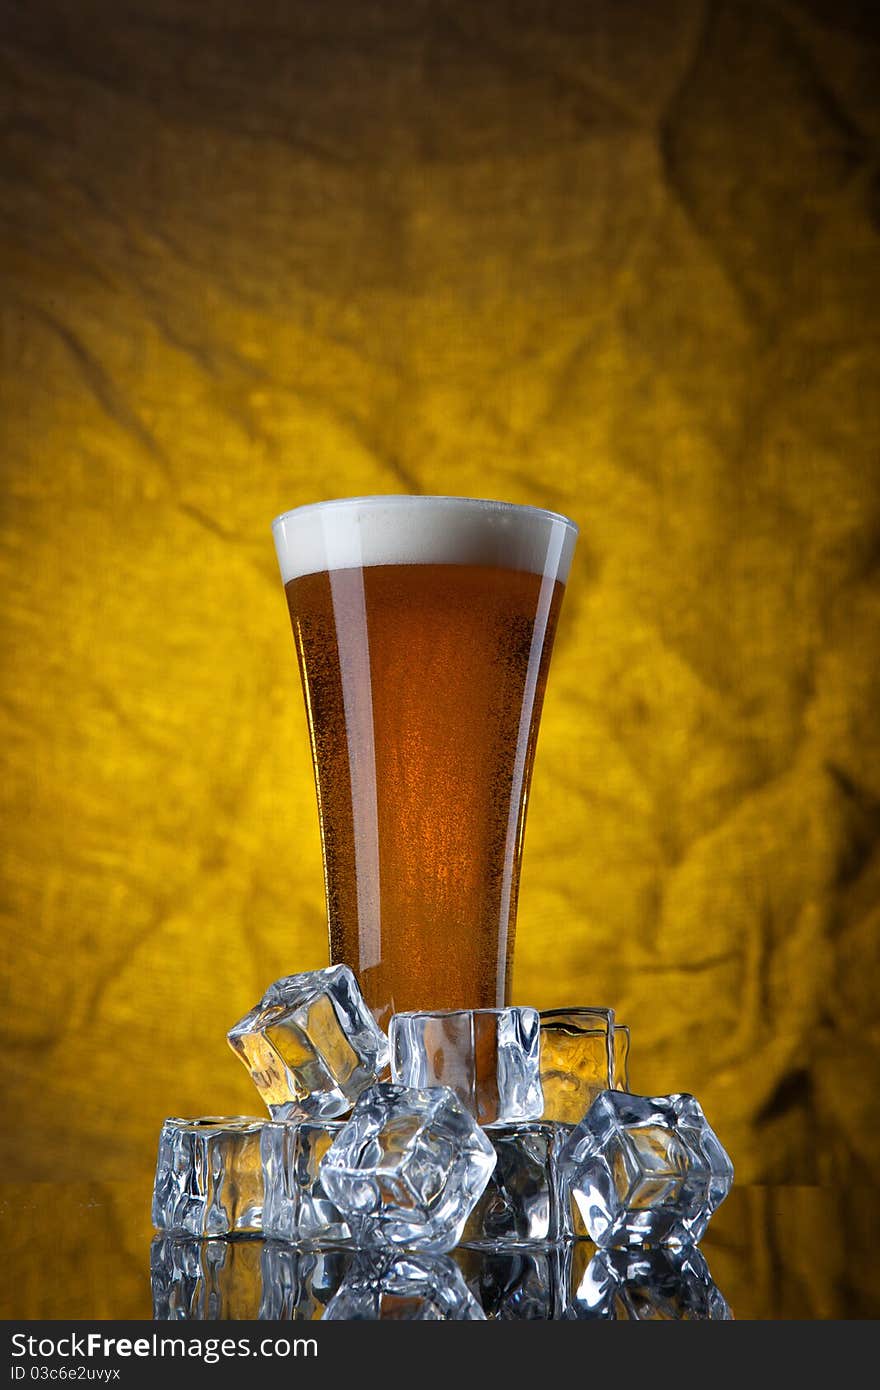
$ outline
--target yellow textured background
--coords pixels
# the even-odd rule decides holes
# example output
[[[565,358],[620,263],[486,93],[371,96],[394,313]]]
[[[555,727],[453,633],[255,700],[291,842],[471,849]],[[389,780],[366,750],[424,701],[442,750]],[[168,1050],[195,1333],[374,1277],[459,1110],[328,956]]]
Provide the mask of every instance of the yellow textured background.
[[[871,7],[844,0],[610,0],[370,3],[10,2],[0,21],[3,488],[2,492],[4,1009],[7,1116],[2,1132],[6,1177],[148,1178],[165,1114],[253,1112],[259,1103],[223,1035],[275,976],[326,960],[318,824],[294,650],[267,524],[277,511],[323,497],[389,490],[475,494],[556,507],[582,525],[539,740],[522,883],[515,983],[520,1003],[612,1003],[633,1029],[632,1078],[637,1090],[695,1090],[747,1180],[872,1176],[877,1144],[880,632],[878,26]]]

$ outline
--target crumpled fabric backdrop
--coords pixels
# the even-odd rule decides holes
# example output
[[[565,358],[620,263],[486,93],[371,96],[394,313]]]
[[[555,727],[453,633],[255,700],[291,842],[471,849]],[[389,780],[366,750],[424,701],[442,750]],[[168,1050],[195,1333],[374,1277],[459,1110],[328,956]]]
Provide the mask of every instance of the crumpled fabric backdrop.
[[[317,813],[293,645],[268,527],[277,511],[324,497],[388,491],[482,495],[553,507],[577,518],[582,532],[551,671],[527,830],[514,983],[518,1002],[612,1004],[633,1029],[632,1081],[639,1091],[694,1090],[747,1180],[824,1181],[872,1176],[877,1142],[880,755],[878,306],[878,24],[871,7],[848,0],[534,0],[283,3],[187,0],[8,0],[1,23],[4,498],[0,555],[6,655],[2,707],[6,1122],[1,1133],[7,1177],[149,1177],[164,1115],[259,1111],[259,1102],[223,1035],[275,976],[326,961]]]

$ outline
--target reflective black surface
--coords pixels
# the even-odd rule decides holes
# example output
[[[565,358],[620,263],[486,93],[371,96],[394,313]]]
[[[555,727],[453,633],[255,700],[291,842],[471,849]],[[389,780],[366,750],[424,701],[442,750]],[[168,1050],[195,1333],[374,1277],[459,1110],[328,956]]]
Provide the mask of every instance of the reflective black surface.
[[[142,1184],[20,1184],[0,1184],[0,1203],[5,1249],[0,1316],[23,1319],[151,1319],[157,1290],[159,1307],[170,1306],[175,1317],[218,1315],[245,1318],[263,1316],[318,1317],[332,1294],[333,1271],[347,1268],[347,1259],[300,1260],[288,1249],[272,1260],[261,1240],[156,1254],[149,1214],[150,1190]],[[880,1287],[875,1277],[874,1236],[880,1228],[880,1196],[877,1189],[766,1188],[737,1186],[715,1216],[700,1248],[715,1286],[736,1319],[880,1317]],[[587,1243],[577,1243],[563,1259],[540,1247],[505,1255],[459,1250],[452,1255],[470,1289],[491,1316],[557,1317],[578,1294],[596,1251]],[[287,1281],[276,1299],[265,1287],[266,1271],[278,1269]],[[672,1307],[699,1308],[701,1300],[685,1299],[680,1305],[666,1297],[657,1315]],[[169,1260],[188,1283],[169,1291]],[[652,1316],[644,1290],[633,1300],[620,1300]],[[208,1281],[200,1283],[200,1262]],[[151,1287],[151,1246],[155,1284]]]

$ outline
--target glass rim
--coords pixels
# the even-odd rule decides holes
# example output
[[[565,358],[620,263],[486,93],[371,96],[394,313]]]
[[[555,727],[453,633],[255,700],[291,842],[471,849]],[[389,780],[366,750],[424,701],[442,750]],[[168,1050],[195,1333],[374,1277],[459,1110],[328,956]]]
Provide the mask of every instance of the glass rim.
[[[530,513],[548,520],[561,523],[578,535],[579,527],[571,518],[550,509],[495,499],[478,498],[438,494],[376,494],[351,497],[334,498],[306,504],[284,511],[276,516],[271,524],[273,530],[290,518],[310,512],[318,512],[368,504],[394,505],[442,503],[460,505],[464,508],[479,508],[490,512],[513,513]]]

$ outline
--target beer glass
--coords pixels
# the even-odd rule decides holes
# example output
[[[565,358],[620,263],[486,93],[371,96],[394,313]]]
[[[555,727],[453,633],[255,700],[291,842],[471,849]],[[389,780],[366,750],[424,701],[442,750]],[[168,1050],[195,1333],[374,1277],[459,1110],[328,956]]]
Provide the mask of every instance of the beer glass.
[[[380,496],[323,502],[286,512],[272,526],[292,623],[307,713],[318,801],[332,962],[350,965],[380,1025],[395,1011],[501,1007],[508,1001],[527,795],[554,633],[577,533],[574,523],[552,512],[495,501],[425,496]]]

